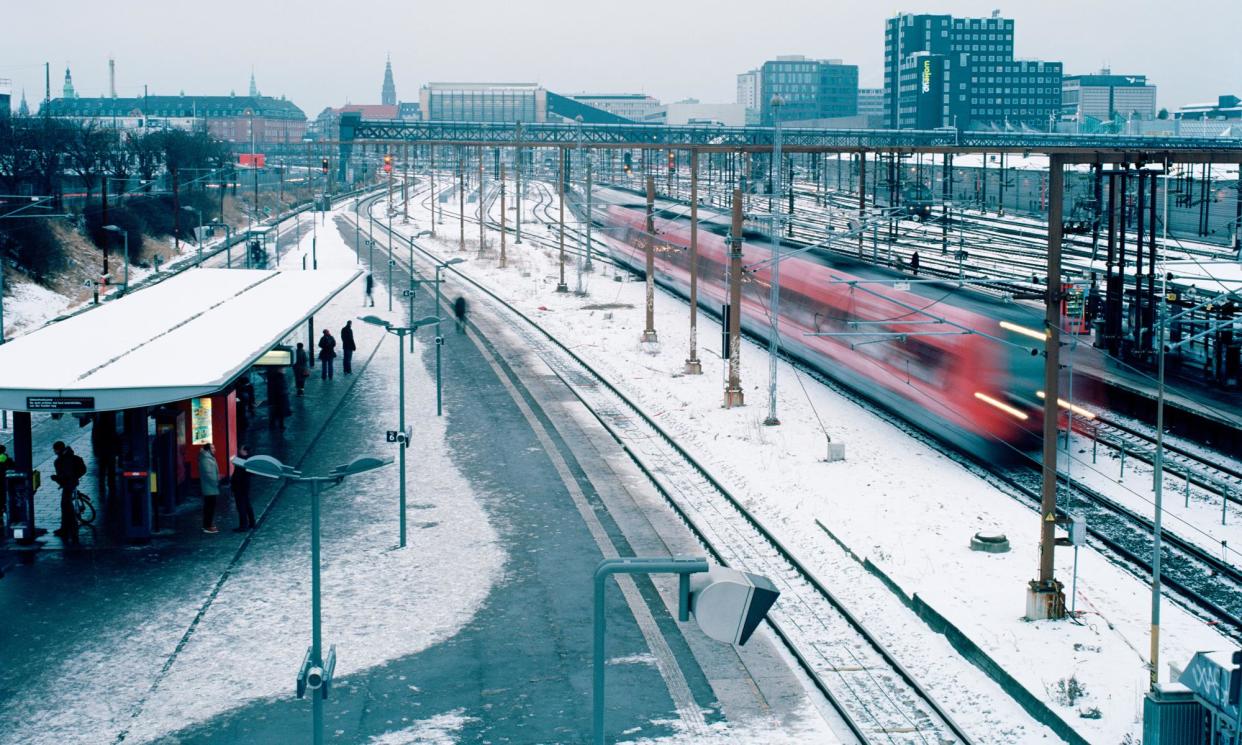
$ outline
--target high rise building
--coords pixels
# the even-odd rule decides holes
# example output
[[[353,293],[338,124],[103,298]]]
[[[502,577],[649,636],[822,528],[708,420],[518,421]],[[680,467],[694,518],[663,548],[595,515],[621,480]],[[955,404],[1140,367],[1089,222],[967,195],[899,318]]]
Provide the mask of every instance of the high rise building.
[[[761,93],[761,71],[757,68],[737,75],[737,88],[736,103],[741,104],[748,110],[758,111],[760,107]]]
[[[397,105],[397,94],[393,77],[391,65],[391,57],[387,58],[382,88],[381,105],[392,106]]]
[[[994,12],[990,18],[957,18],[948,15],[900,14],[885,23],[884,107],[887,127],[927,129],[954,125],[962,129],[1026,127],[1047,130],[1061,110],[1062,65],[1058,62],[1015,60],[1014,55],[1014,22]]]
[[[1109,121],[1119,118],[1128,119],[1153,119],[1156,115],[1156,86],[1149,84],[1144,75],[1114,75],[1107,68],[1095,74],[1064,76],[1062,83],[1062,116],[1081,123],[1090,119]]]
[[[773,124],[772,99],[779,96],[781,101],[781,121],[808,120],[854,116],[857,110],[858,86],[858,68],[854,65],[845,65],[839,60],[812,60],[800,55],[791,55],[764,62],[760,70],[759,92],[761,120],[764,125]]]

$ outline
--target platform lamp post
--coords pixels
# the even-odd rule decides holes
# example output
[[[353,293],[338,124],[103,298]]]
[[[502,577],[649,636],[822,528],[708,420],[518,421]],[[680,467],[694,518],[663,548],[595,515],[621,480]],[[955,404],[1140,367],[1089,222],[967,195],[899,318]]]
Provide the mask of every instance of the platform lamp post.
[[[431,235],[431,231],[425,230],[417,233],[413,236],[408,238],[409,249],[408,274],[408,283],[405,295],[408,300],[409,323],[413,324],[414,302],[415,293],[414,288],[415,283],[414,274],[414,251],[415,245],[414,241],[418,238]],[[409,351],[414,352],[412,335],[409,342]]]
[[[226,268],[231,268],[231,255],[232,233],[232,227],[226,223],[222,222],[210,222],[200,227],[222,227],[226,233],[225,245],[226,255]]]
[[[304,697],[308,688],[311,692],[313,709],[312,732],[314,745],[323,745],[323,701],[328,697],[336,660],[335,644],[330,647],[326,659],[322,652],[320,565],[320,494],[326,489],[339,485],[347,478],[391,464],[393,460],[368,457],[357,458],[349,464],[337,466],[325,475],[307,476],[269,455],[258,455],[248,458],[236,456],[232,459],[233,465],[261,477],[309,485],[311,492],[311,563],[312,589],[311,610],[312,632],[311,644],[300,667],[296,685],[298,699]]]
[[[405,423],[405,377],[404,368],[405,350],[402,341],[407,334],[412,334],[423,326],[439,322],[439,316],[429,316],[413,322],[407,327],[395,326],[390,322],[373,315],[359,317],[362,322],[384,328],[387,332],[398,336],[398,362],[399,392],[398,431],[389,437],[390,441],[399,443],[399,547],[404,548],[406,544],[406,457],[405,452],[409,445],[411,434]]]
[[[122,235],[123,240],[125,261],[124,266],[123,295],[127,293],[128,289],[130,258],[128,244],[128,231],[121,228],[115,225],[107,225],[103,227],[103,230],[115,233]]]

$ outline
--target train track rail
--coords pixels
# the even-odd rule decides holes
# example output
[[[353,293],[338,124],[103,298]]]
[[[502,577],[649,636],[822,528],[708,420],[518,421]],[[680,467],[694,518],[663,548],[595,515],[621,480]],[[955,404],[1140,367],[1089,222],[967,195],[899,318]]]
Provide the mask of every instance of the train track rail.
[[[843,603],[770,532],[754,515],[639,407],[543,327],[489,289],[450,267],[464,281],[495,304],[503,321],[522,339],[524,346],[540,357],[626,449],[713,556],[722,563],[766,575],[782,590],[782,598],[769,615],[769,624],[795,659],[863,743],[969,743],[974,742],[907,669],[847,610]],[[427,261],[438,262],[440,258],[418,247]]]

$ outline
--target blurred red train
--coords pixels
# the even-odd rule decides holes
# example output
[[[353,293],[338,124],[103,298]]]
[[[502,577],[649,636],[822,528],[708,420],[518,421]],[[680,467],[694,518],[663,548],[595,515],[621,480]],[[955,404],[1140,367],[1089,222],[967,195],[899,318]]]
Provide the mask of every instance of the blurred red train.
[[[1042,321],[1036,310],[995,301],[947,283],[915,283],[909,290],[892,287],[899,274],[812,248],[781,259],[779,330],[782,348],[817,370],[876,401],[933,435],[986,458],[1017,455],[1036,446],[1039,437],[1042,379]],[[642,196],[618,189],[604,189],[597,195],[604,206],[595,216],[616,260],[638,273],[644,271],[646,245],[654,244],[656,282],[687,297],[689,280],[689,222],[683,206],[660,202],[653,220],[654,234],[648,232],[645,205]],[[747,334],[766,339],[771,327],[767,310],[771,272],[771,244],[766,234],[746,233],[743,243],[742,325]],[[698,241],[700,306],[718,314],[725,302],[727,214],[701,210]],[[785,242],[782,251],[795,251],[803,246]]]

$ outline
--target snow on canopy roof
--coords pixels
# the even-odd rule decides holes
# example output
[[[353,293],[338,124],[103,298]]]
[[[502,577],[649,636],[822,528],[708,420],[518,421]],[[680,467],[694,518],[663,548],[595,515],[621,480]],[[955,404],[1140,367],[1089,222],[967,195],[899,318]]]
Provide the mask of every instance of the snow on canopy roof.
[[[41,408],[28,403],[28,397],[92,397],[95,404],[79,410],[113,410],[162,404],[214,393],[222,388],[326,304],[361,273],[353,270],[277,271],[196,268],[85,313],[75,315],[0,345],[0,408],[21,411]]]

